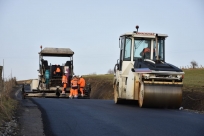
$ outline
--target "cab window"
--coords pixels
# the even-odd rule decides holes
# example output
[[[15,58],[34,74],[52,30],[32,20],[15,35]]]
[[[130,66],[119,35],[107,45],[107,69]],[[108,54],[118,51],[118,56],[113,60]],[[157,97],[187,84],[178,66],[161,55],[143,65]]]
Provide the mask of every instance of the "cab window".
[[[131,50],[132,40],[130,38],[126,38],[125,41],[124,53],[124,57],[123,60],[126,61],[130,61],[131,59]]]
[[[159,60],[163,60],[164,62],[164,39],[158,39],[158,56]],[[157,55],[155,52],[153,55],[153,60],[156,60],[157,56]],[[156,51],[156,43],[154,40],[154,48]]]
[[[137,61],[135,60],[143,58],[146,59],[150,59],[151,44],[151,40],[149,39],[135,39],[134,42],[134,59],[132,60]],[[144,50],[147,48],[149,48],[149,52],[144,53]]]

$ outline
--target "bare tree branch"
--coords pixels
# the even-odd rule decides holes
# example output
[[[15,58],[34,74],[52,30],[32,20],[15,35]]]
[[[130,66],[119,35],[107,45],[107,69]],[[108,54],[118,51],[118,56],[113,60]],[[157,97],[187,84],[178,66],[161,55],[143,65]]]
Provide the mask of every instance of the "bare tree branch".
[[[193,61],[190,62],[193,69],[197,67],[198,65],[198,63],[197,62],[193,60]]]

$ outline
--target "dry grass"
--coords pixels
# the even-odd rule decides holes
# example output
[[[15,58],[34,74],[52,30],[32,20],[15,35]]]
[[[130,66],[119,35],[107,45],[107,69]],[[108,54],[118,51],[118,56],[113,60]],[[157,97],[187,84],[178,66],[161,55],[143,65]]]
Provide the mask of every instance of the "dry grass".
[[[93,99],[113,99],[113,76],[114,78],[113,74],[108,74],[104,75],[94,75],[84,76],[84,77],[86,81],[86,83],[90,83],[91,84],[91,88],[92,90],[90,96]]]
[[[105,80],[107,82],[111,82],[112,84],[114,75],[112,74],[106,74],[104,75],[92,75],[84,76],[85,79],[89,79],[86,81],[89,82],[91,80],[101,80],[99,81]]]
[[[1,126],[3,122],[8,121],[12,119],[12,115],[13,115],[15,110],[17,106],[17,104],[18,102],[12,98],[11,97],[11,92],[13,88],[15,85],[15,80],[13,79],[9,79],[11,80],[6,81],[4,84],[5,91],[1,92],[0,101],[0,126]]]

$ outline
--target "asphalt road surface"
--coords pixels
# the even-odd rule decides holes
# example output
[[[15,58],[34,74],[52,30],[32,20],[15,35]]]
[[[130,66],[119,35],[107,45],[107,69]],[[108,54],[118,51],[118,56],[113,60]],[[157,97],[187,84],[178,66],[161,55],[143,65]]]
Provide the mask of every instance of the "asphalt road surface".
[[[49,98],[31,98],[41,109],[44,126],[45,135],[49,136],[53,135],[58,136],[137,136],[135,135],[142,136],[204,136],[204,114],[175,109],[163,109],[143,108],[139,108],[138,105],[117,105],[111,100],[80,99],[71,99]]]

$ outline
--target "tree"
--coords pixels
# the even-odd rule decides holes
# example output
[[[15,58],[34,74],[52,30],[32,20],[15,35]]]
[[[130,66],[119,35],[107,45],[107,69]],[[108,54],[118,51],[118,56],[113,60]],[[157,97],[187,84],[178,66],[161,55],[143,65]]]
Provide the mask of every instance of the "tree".
[[[114,70],[113,69],[109,69],[107,73],[110,74],[114,74]]]
[[[197,67],[198,65],[198,63],[197,62],[193,60],[193,61],[190,62],[192,66],[193,69]]]

